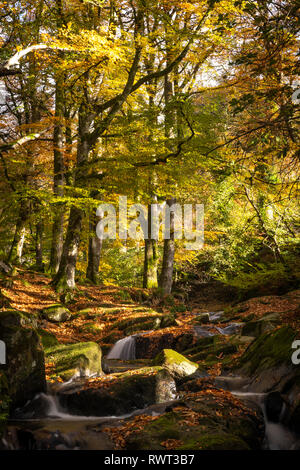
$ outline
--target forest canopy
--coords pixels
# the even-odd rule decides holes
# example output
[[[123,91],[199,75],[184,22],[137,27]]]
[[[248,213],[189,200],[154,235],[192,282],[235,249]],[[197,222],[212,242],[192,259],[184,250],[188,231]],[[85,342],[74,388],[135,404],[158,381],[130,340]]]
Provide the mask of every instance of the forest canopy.
[[[173,285],[198,273],[203,278],[215,278],[241,289],[252,289],[265,282],[298,283],[300,272],[297,256],[299,252],[299,97],[299,3],[295,0],[234,1],[230,0],[13,0],[1,3],[0,66],[1,93],[0,108],[0,217],[1,221],[0,258],[9,264],[28,267],[48,274],[58,292],[73,291],[77,281],[153,288],[169,295]],[[148,206],[148,223],[151,223],[151,204],[205,204],[205,243],[202,250],[185,250],[184,240],[175,240],[173,229],[169,239],[101,240],[96,233],[99,216],[96,211],[100,203],[118,204],[119,196],[126,196],[129,202]]]

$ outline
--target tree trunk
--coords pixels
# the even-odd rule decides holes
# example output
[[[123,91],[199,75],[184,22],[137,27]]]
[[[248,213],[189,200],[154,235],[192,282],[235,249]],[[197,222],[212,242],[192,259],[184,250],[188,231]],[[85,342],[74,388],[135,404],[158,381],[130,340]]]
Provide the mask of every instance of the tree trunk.
[[[145,251],[144,264],[143,287],[146,288],[158,288],[158,278],[157,274],[158,264],[158,246],[157,240],[151,238],[151,219],[152,221],[151,205],[148,205],[148,239],[145,240]]]
[[[10,249],[8,256],[6,260],[9,263],[17,262],[22,265],[22,258],[23,250],[26,234],[26,225],[29,215],[30,207],[30,203],[27,199],[21,206],[18,219],[16,225],[14,236]]]
[[[64,98],[63,93],[63,84],[62,77],[57,76],[56,81],[56,96],[55,123],[53,136],[54,154],[54,186],[53,190],[55,195],[61,197],[64,195],[64,186],[65,182],[64,169],[63,146],[64,145],[63,128],[64,105],[63,102]],[[52,240],[50,261],[49,270],[52,274],[56,274],[58,271],[63,249],[64,210],[63,205],[57,205],[55,208],[56,212],[55,212],[52,230]]]
[[[164,242],[164,247],[163,258],[162,269],[160,277],[160,287],[163,294],[166,295],[170,294],[172,289],[174,265],[175,245],[174,235],[175,231],[175,213],[171,209],[170,214],[170,239],[166,239]],[[170,207],[177,202],[175,198],[167,199],[167,205]]]
[[[89,225],[90,233],[95,234],[89,237],[88,258],[88,264],[86,273],[86,277],[95,284],[97,284],[98,280],[99,269],[101,254],[103,240],[99,238],[96,234],[96,225],[97,225],[95,213],[91,215]]]
[[[44,271],[43,256],[43,244],[42,240],[44,227],[43,221],[39,221],[36,225],[36,238],[35,242],[36,260],[36,266],[39,271]]]
[[[53,284],[55,285],[58,292],[63,292],[67,290],[73,290],[75,287],[75,278],[76,264],[80,242],[82,223],[84,212],[80,207],[72,206],[70,211],[68,227],[59,269],[53,280]],[[77,163],[75,179],[75,186],[79,187],[81,183],[81,180],[84,175],[84,170],[80,170],[88,160],[90,149],[88,139],[92,117],[88,105],[86,97],[80,106],[79,113],[78,131],[79,139],[77,150]]]

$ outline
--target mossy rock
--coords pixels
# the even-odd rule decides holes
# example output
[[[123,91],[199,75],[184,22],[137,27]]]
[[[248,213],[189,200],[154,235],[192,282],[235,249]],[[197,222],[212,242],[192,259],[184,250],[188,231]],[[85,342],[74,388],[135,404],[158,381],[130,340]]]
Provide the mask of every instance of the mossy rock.
[[[205,365],[210,366],[217,362],[221,362],[220,361],[219,355],[222,354],[222,357],[226,356],[230,356],[234,354],[238,351],[239,341],[235,338],[220,336],[216,336],[212,337],[204,338],[199,339],[195,345],[191,348],[183,352],[187,356],[193,361],[202,361]]]
[[[182,355],[175,351],[170,349],[165,349],[153,360],[153,365],[160,365],[164,367],[169,372],[171,376],[179,378],[185,377],[191,375],[196,372],[199,366],[195,363],[189,360]]]
[[[0,312],[0,323],[1,327],[13,328],[22,327],[27,327],[36,328],[38,324],[37,317],[32,314],[27,313],[18,311],[13,309],[7,309]]]
[[[153,404],[169,401],[175,398],[176,388],[174,380],[167,371],[160,367],[144,367],[133,373],[130,371],[113,375],[112,380],[100,380],[98,383],[94,381],[90,385],[87,381],[85,387],[62,389],[58,394],[61,405],[76,414],[90,416],[106,416],[121,415],[132,411],[136,409],[141,409]]]
[[[257,337],[267,332],[274,330],[280,323],[280,315],[276,313],[270,313],[257,320],[253,321],[249,321],[242,327],[241,334],[245,336],[252,336]]]
[[[44,329],[40,328],[37,331],[41,339],[44,349],[47,349],[54,346],[58,345],[59,343],[55,335],[52,333]]]
[[[26,401],[30,400],[38,393],[45,392],[46,388],[44,357],[44,353],[40,338],[35,328],[37,320],[34,316],[25,313],[12,310],[0,312],[0,338],[5,343],[6,349],[6,363],[0,366],[7,379],[9,396],[11,400],[11,407],[22,406]]]
[[[54,376],[58,376],[66,381],[75,376],[79,376],[83,377],[93,375],[98,376],[102,374],[101,359],[101,349],[98,344],[91,342],[87,342],[83,343],[79,343],[64,345],[59,345],[51,347],[46,350],[47,363],[54,363]]]
[[[96,323],[92,322],[91,323],[87,323],[83,326],[79,328],[79,330],[80,332],[92,334],[96,335],[102,332],[102,329],[100,325]]]
[[[57,323],[68,321],[71,317],[71,313],[67,308],[60,304],[55,304],[43,309],[41,316],[47,320],[47,321]]]
[[[153,421],[148,423],[144,427],[126,437],[126,450],[165,450],[164,443],[169,440],[179,441],[175,450],[248,450],[261,448],[264,433],[263,416],[253,413],[237,401],[232,401],[218,392],[211,391],[209,395],[196,394],[195,399],[181,397],[182,404],[176,406]]]
[[[249,346],[241,358],[237,367],[242,370],[246,374],[252,374],[277,367],[282,364],[292,365],[291,360],[292,351],[291,346],[297,335],[297,332],[290,327],[285,326],[274,331],[269,332],[262,335]]]

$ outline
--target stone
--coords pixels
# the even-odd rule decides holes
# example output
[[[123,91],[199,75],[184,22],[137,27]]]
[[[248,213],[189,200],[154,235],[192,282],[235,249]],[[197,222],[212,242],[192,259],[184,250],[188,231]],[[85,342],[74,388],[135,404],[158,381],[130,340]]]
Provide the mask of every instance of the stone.
[[[0,366],[7,380],[8,394],[10,398],[10,408],[23,405],[26,401],[30,400],[38,393],[46,391],[46,387],[44,357],[44,353],[40,338],[35,328],[36,324],[36,319],[28,314],[21,312],[11,310],[0,312],[0,337],[6,346],[6,364]]]
[[[250,321],[245,324],[242,329],[241,334],[245,336],[250,336],[259,337],[260,335],[273,330],[280,324],[280,315],[276,313],[271,313],[259,319],[254,321]]]
[[[144,367],[133,373],[127,372],[110,377],[108,375],[105,380],[94,381],[90,384],[87,380],[83,386],[80,382],[73,384],[68,387],[58,390],[58,396],[60,404],[71,413],[88,416],[117,416],[131,412],[137,409],[143,409],[148,406],[173,400],[176,396],[176,386],[174,380],[167,371],[160,367]]]
[[[92,375],[98,376],[102,375],[102,355],[100,346],[96,343],[92,342],[85,342],[83,343],[77,343],[64,345],[60,344],[50,347],[45,350],[47,362],[50,363],[54,363],[53,377],[57,376],[66,381],[67,381],[76,376],[81,377],[88,377]]]
[[[46,319],[47,321],[57,323],[68,321],[71,317],[71,313],[67,308],[62,305],[58,304],[55,304],[43,309],[42,313],[42,317]]]
[[[210,322],[210,318],[209,313],[201,313],[197,315],[194,321],[198,324],[206,324]]]
[[[159,365],[165,368],[169,373],[172,377],[181,378],[191,375],[196,372],[199,366],[195,363],[189,360],[182,355],[175,351],[170,349],[164,349],[154,360],[152,364],[157,366]]]
[[[176,403],[174,407],[169,406],[165,412],[152,421],[145,424],[142,429],[134,430],[134,422],[130,432],[125,437],[125,450],[148,450],[164,451],[166,448],[164,444],[169,441],[173,443],[172,450],[186,451],[197,450],[260,450],[264,435],[264,426],[262,413],[253,411],[235,399],[231,399],[221,391],[210,389],[210,393],[200,392],[193,394],[193,398],[180,399],[185,403]]]

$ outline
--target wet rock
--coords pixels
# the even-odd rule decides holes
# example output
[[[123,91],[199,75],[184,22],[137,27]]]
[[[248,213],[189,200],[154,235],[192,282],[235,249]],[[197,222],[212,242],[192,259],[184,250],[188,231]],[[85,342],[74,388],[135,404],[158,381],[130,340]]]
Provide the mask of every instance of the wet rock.
[[[137,409],[141,409],[153,404],[169,401],[176,397],[176,386],[174,380],[167,371],[160,367],[150,367],[141,369],[135,373],[129,372],[97,381],[87,382],[84,385],[80,384],[74,384],[68,388],[64,388],[58,392],[59,401],[62,407],[70,412],[78,415],[95,416],[117,416],[125,414]]]
[[[280,422],[282,414],[283,407],[285,406],[285,403],[282,396],[279,391],[275,391],[268,394],[265,400],[265,404],[266,414],[268,420],[274,423],[276,423]]]
[[[64,322],[70,319],[71,317],[71,313],[67,308],[62,305],[58,304],[55,304],[43,309],[41,316],[47,320],[47,321],[57,323]]]

